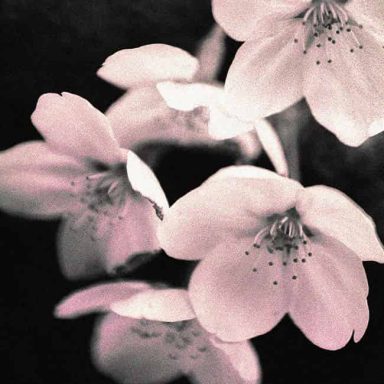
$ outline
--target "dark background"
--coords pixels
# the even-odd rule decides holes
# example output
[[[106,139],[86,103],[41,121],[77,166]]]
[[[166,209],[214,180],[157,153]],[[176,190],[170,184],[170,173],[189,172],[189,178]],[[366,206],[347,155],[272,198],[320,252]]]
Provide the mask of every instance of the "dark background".
[[[81,95],[103,110],[122,93],[96,77],[95,72],[107,56],[118,50],[156,42],[172,44],[193,52],[199,39],[206,34],[212,23],[209,0],[1,0],[0,5],[2,70],[0,87],[1,111],[0,150],[21,142],[39,137],[30,122],[30,116],[41,93],[67,91]],[[0,249],[1,271],[0,320],[1,382],[16,384],[86,383],[101,384],[112,383],[94,369],[89,359],[89,344],[94,316],[71,321],[55,320],[52,315],[53,306],[65,295],[89,282],[68,282],[61,276],[55,254],[55,236],[58,223],[26,220],[0,213]],[[322,350],[312,345],[287,317],[271,332],[254,340],[263,368],[265,384],[349,383],[384,384],[384,266],[372,263],[365,263],[370,285],[369,299],[371,318],[367,333],[359,344],[351,343],[342,350],[334,352]],[[375,219],[382,239],[384,231],[384,138],[379,136],[357,149],[347,148],[311,120],[300,136],[301,169],[305,185],[324,184],[338,188],[353,198]],[[208,148],[161,147],[161,160],[155,169],[171,202],[199,184],[216,170],[237,160],[237,152],[227,148]],[[147,278],[155,281],[166,275],[172,275],[172,283],[178,285],[186,283],[192,264],[169,259],[163,256],[138,271],[136,278]],[[227,65],[238,46],[227,40]],[[270,167],[263,155],[257,164]]]

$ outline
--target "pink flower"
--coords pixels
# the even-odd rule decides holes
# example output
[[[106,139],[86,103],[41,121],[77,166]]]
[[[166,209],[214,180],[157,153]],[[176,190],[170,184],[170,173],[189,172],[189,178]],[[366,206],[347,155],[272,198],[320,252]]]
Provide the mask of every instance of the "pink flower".
[[[56,316],[63,318],[72,318],[92,312],[107,312],[105,316],[101,318],[94,333],[92,349],[93,360],[99,370],[120,383],[129,384],[165,383],[185,374],[195,383],[206,384],[243,384],[260,382],[260,369],[257,356],[248,342],[234,343],[224,343],[207,333],[196,320],[185,290],[179,289],[155,289],[144,283],[138,282],[121,282],[97,285],[77,292],[65,299],[56,309]],[[110,311],[114,311],[124,316],[120,316]]]
[[[108,119],[99,111],[81,97],[68,93],[56,94],[46,94],[41,96],[32,115],[32,122],[46,141],[37,141],[20,144],[0,154],[0,207],[6,211],[31,217],[66,217],[60,229],[59,244],[60,263],[66,276],[76,278],[95,274],[112,269],[136,254],[158,250],[159,246],[155,233],[159,221],[155,213],[154,206],[160,216],[163,209],[167,208],[167,201],[159,183],[150,169],[132,152],[121,148],[113,133]]]
[[[226,104],[233,113],[243,119],[253,119],[267,116],[281,111],[305,97],[315,118],[347,145],[356,146],[384,129],[384,86],[382,73],[384,72],[384,6],[382,0],[278,0],[274,1],[258,0],[213,0],[213,12],[217,21],[231,37],[245,42],[237,53],[228,73],[225,85],[226,91]]]
[[[201,259],[191,278],[189,289],[192,304],[199,320],[206,329],[226,341],[240,341],[269,332],[287,312],[293,321],[313,343],[322,348],[333,350],[343,347],[353,335],[355,342],[359,341],[366,330],[369,316],[367,303],[368,285],[362,261],[369,260],[384,262],[384,252],[375,232],[375,227],[372,221],[360,208],[341,192],[325,186],[316,186],[305,188],[297,182],[277,175],[269,171],[250,166],[224,168],[203,184],[180,199],[171,207],[159,228],[159,240],[165,251],[175,258],[191,260]]]

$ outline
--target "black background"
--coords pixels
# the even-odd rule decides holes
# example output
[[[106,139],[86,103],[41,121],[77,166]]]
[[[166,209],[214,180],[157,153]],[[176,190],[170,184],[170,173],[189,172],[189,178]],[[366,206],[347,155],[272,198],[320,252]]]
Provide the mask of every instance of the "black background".
[[[1,0],[1,53],[3,68],[1,74],[1,112],[0,149],[5,149],[19,142],[39,138],[29,120],[40,93],[67,91],[81,95],[103,110],[122,93],[96,77],[95,72],[107,56],[118,50],[156,42],[172,44],[193,52],[199,39],[207,33],[212,22],[209,0]],[[55,320],[52,315],[53,306],[65,295],[89,282],[68,282],[61,276],[55,254],[55,236],[58,223],[26,220],[0,213],[0,248],[1,272],[0,319],[1,383],[44,384],[112,383],[94,369],[89,359],[89,342],[94,316],[71,321]],[[359,344],[351,343],[342,350],[334,352],[322,350],[312,345],[287,318],[269,333],[254,340],[262,364],[265,384],[300,383],[327,383],[384,384],[384,266],[372,263],[365,263],[370,285],[369,299],[371,318],[367,332]],[[300,149],[302,180],[305,185],[324,184],[339,188],[361,205],[376,221],[380,235],[384,234],[384,174],[383,137],[379,136],[357,149],[345,147],[312,120],[300,135]],[[171,202],[199,184],[208,176],[223,166],[233,164],[237,158],[236,152],[229,149],[185,148],[170,146],[161,148],[161,160],[155,169]],[[136,277],[158,280],[165,275],[172,275],[172,284],[186,284],[192,264],[173,260],[164,256],[138,270]],[[228,39],[227,44],[227,65],[238,45]],[[269,167],[263,155],[257,164]]]

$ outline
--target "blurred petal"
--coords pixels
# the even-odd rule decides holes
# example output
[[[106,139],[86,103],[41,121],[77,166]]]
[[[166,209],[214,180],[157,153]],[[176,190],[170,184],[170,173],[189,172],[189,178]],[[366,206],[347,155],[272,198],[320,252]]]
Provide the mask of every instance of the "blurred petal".
[[[373,220],[355,203],[348,197],[339,191],[325,186],[312,186],[314,187],[305,188],[298,197],[297,209],[300,215],[302,221],[311,231],[325,234],[334,238],[345,245],[363,261],[371,261],[384,262],[384,250],[377,236]]]
[[[8,212],[34,217],[44,217],[59,216],[71,209],[73,203],[71,195],[72,191],[71,180],[86,172],[86,168],[74,159],[54,152],[43,141],[34,141],[21,144],[0,153],[0,208]]]
[[[209,357],[207,356],[194,368],[192,380],[197,383],[222,384],[255,384],[260,382],[261,378],[261,369],[256,352],[253,349],[250,343],[246,342],[238,343],[224,343],[212,337],[211,339],[212,349],[210,349]]]
[[[153,204],[159,218],[162,219],[164,210],[168,208],[169,206],[166,196],[157,178],[151,169],[133,152],[129,150],[127,161],[127,170],[128,178],[133,189],[147,199]]]
[[[343,347],[350,339],[353,333],[355,342],[359,341],[364,334],[368,324],[369,314],[367,303],[368,285],[364,269],[358,257],[342,244],[330,237],[317,235],[311,238],[311,250],[313,255],[305,264],[301,265],[301,269],[295,282],[296,290],[292,297],[289,313],[295,323],[314,344],[324,349],[335,350]]]
[[[220,100],[223,95],[223,91],[222,87],[212,85],[205,83],[180,83],[168,81],[159,83],[156,86],[161,95],[164,99],[169,107],[182,111],[191,111],[200,106],[207,106],[213,105]]]
[[[98,284],[78,291],[70,295],[61,301],[55,308],[55,316],[61,318],[73,318],[93,312],[98,311],[108,311],[111,304],[120,300],[127,299],[133,295],[144,290],[150,289],[150,285],[144,282],[139,282],[134,281],[130,282],[122,282]]]
[[[181,375],[180,365],[179,361],[169,358],[167,353],[169,348],[161,335],[162,329],[161,323],[155,322],[151,322],[146,327],[146,333],[141,333],[140,321],[120,316],[114,314],[110,314],[101,319],[94,333],[92,354],[94,363],[99,370],[119,383],[124,384],[164,384]]]
[[[183,289],[162,289],[158,290],[151,290],[140,293],[131,298],[117,302],[111,305],[111,309],[116,313],[122,316],[126,316],[134,318],[169,322],[189,320],[195,318],[194,312],[190,303],[187,291]]]
[[[226,94],[225,105],[229,112],[246,121],[252,121],[281,111],[293,104],[303,97],[302,84],[302,64],[303,55],[302,51],[294,41],[298,22],[293,21],[275,35],[265,38],[260,38],[244,43],[238,51],[228,72],[225,87]]]
[[[223,242],[209,252],[196,268],[191,278],[189,289],[192,304],[198,319],[207,331],[215,334],[224,341],[242,341],[268,332],[278,323],[288,310],[289,291],[286,289],[282,262],[275,261],[276,255],[269,254],[265,248],[257,249],[252,247],[254,235],[247,238]]]
[[[277,176],[264,179],[243,177],[227,177],[209,181],[179,199],[170,209],[165,216],[164,221],[160,224],[158,235],[161,245],[168,255],[182,259],[199,259],[205,257],[212,247],[223,241],[234,240],[252,232],[253,237],[265,224],[266,218],[273,214],[283,212],[295,206],[297,193],[302,188],[300,184],[294,181]]]
[[[288,172],[289,174],[287,159],[286,159],[283,147],[279,137],[271,124],[267,120],[263,119],[255,122],[255,127],[260,141],[265,151],[272,163],[278,174],[284,176],[288,176]]]
[[[297,12],[308,3],[308,0],[279,0],[275,1],[265,0],[213,0],[212,4],[214,16],[216,20],[232,38],[242,41],[250,39],[254,34],[255,30],[260,22],[263,18],[270,17],[276,19]]]
[[[331,64],[324,59],[324,50],[310,49],[306,58],[304,90],[304,94],[315,118],[325,127],[335,134],[342,143],[352,146],[358,146],[371,136],[384,130],[384,79],[382,75],[384,71],[384,57],[382,45],[367,33],[364,29],[354,28],[353,32],[359,43],[344,34],[340,34],[337,40],[337,44],[328,44],[325,59],[331,59]]]
[[[196,57],[200,65],[198,70],[194,77],[194,81],[208,82],[214,80],[217,76],[221,68],[225,53],[225,34],[221,27],[215,23],[208,34],[204,38],[197,51]]]
[[[107,58],[97,73],[99,77],[115,85],[124,89],[139,85],[151,84],[166,80],[191,80],[198,69],[198,61],[187,52],[179,48],[164,44],[151,44],[136,48],[120,50]]]
[[[117,267],[123,264],[127,271],[132,261],[132,269],[138,266],[136,256],[145,253],[157,252],[160,248],[156,235],[156,229],[159,221],[151,204],[145,199],[133,197],[127,200],[126,217],[113,223],[104,223],[105,231],[101,236],[92,235],[87,227],[90,223],[86,222],[80,227],[72,221],[65,222],[59,234],[58,249],[60,265],[65,276],[70,279],[87,278],[96,276],[104,272],[112,272]]]
[[[106,117],[86,100],[74,94],[63,92],[62,95],[50,93],[42,95],[39,99],[36,108],[31,117],[32,121],[35,126],[44,137],[48,144],[64,154],[86,160],[94,160],[109,164],[113,164],[121,161],[121,156],[118,144],[114,137],[109,123]]]

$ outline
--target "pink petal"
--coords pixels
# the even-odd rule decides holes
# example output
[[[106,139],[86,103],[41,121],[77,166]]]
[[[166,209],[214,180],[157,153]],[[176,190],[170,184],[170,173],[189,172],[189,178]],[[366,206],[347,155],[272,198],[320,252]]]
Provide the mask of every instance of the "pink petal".
[[[296,289],[291,302],[289,312],[294,322],[313,343],[321,348],[335,350],[343,347],[350,339],[354,331],[354,342],[359,341],[364,334],[368,324],[369,314],[367,303],[368,285],[364,269],[361,260],[352,252],[342,244],[328,236],[316,235],[310,238],[313,257],[307,259],[307,263],[299,265],[301,269],[297,271]]]
[[[204,257],[211,249],[224,240],[235,239],[251,232],[254,237],[264,224],[267,217],[276,213],[282,213],[295,206],[297,193],[302,187],[297,182],[277,176],[263,179],[247,177],[218,177],[216,181],[213,176],[211,180],[187,194],[177,201],[166,214],[164,220],[159,227],[158,235],[162,248],[172,257],[183,259],[199,259]]]
[[[356,27],[352,31],[357,38],[358,44],[348,32],[342,33],[336,40],[335,44],[327,42],[323,49],[311,48],[306,56],[304,94],[315,118],[325,127],[335,134],[342,143],[352,146],[358,146],[371,136],[384,130],[384,80],[382,74],[384,70],[384,55],[382,45],[363,29]],[[363,49],[358,49],[360,44]]]
[[[227,33],[234,39],[242,41],[248,40],[255,35],[255,31],[264,18],[268,18],[279,19],[284,17],[288,17],[292,14],[299,13],[301,9],[307,5],[308,1],[304,0],[280,0],[276,1],[264,0],[213,0],[212,4],[214,16],[218,24],[222,26]]]
[[[120,300],[127,299],[136,293],[150,289],[149,285],[143,282],[131,281],[133,282],[123,282],[99,284],[80,290],[68,296],[57,305],[55,309],[55,316],[61,318],[73,318],[93,312],[98,311],[107,311],[112,303]]]
[[[94,333],[92,353],[94,362],[97,368],[104,374],[122,384],[164,384],[181,375],[180,362],[168,356],[169,350],[169,346],[164,341],[164,337],[159,335],[163,330],[161,323],[155,322],[151,322],[146,327],[153,337],[147,337],[141,336],[137,329],[144,328],[140,325],[140,321],[120,316],[113,314],[109,314],[101,320]]]
[[[303,96],[302,85],[302,64],[303,56],[302,49],[294,41],[298,22],[292,21],[278,33],[266,38],[260,38],[244,43],[237,53],[228,72],[225,84],[226,97],[225,104],[229,112],[246,121],[252,121],[281,111],[298,101]]]
[[[241,238],[224,241],[215,248],[211,250],[195,269],[190,282],[189,289],[191,300],[198,319],[206,330],[215,334],[224,341],[242,341],[268,332],[278,323],[288,310],[288,303],[289,293],[286,289],[282,261],[276,259],[276,255],[269,254],[264,248],[258,249],[252,247],[253,237]]]
[[[133,152],[129,150],[127,160],[127,170],[128,178],[133,189],[151,202],[154,206],[159,217],[162,219],[163,211],[169,207],[167,199],[163,190],[157,178],[151,169]]]
[[[166,322],[171,322],[189,320],[195,318],[194,312],[191,306],[187,291],[183,289],[155,289],[140,293],[131,298],[117,302],[111,305],[111,309],[116,313],[122,316],[126,316],[139,319],[142,318],[149,320],[154,320]]]
[[[169,80],[191,80],[198,68],[198,61],[187,52],[179,48],[163,44],[151,44],[136,48],[120,50],[107,58],[97,73],[99,77],[115,85],[124,89],[135,86],[155,83],[160,81]]]
[[[297,206],[298,211],[304,224],[308,226],[310,230],[316,233],[320,232],[334,238],[345,245],[363,261],[371,261],[384,262],[384,250],[375,230],[375,225],[372,219],[355,203],[348,197],[339,191],[325,186],[315,186],[304,189],[299,196]]]
[[[207,354],[193,370],[193,378],[195,383],[224,384],[255,384],[260,382],[261,378],[261,369],[256,352],[253,349],[250,343],[246,342],[238,343],[225,343],[211,337],[211,342],[212,346],[208,357]]]
[[[127,202],[127,213],[125,217],[114,224],[104,223],[105,232],[100,235],[89,233],[88,222],[84,222],[81,226],[76,225],[73,221],[69,221],[63,225],[59,235],[58,248],[60,265],[64,274],[67,278],[74,279],[96,276],[104,272],[111,272],[118,266],[124,264],[127,270],[132,263],[132,269],[138,266],[136,256],[145,253],[157,252],[160,248],[156,235],[156,228],[159,221],[152,206],[148,201],[141,198],[131,197]]]
[[[71,209],[73,204],[71,180],[86,172],[86,168],[74,159],[54,152],[43,142],[36,141],[21,144],[0,153],[0,207],[6,211],[32,217],[46,217],[59,216]]]
[[[56,94],[44,94],[39,99],[36,108],[31,117],[32,121],[35,126],[44,137],[48,144],[64,154],[85,160],[92,160],[102,162],[108,164],[113,164],[121,161],[121,153],[117,142],[113,136],[112,130],[106,117],[86,100],[76,95],[64,92],[62,95]]]

